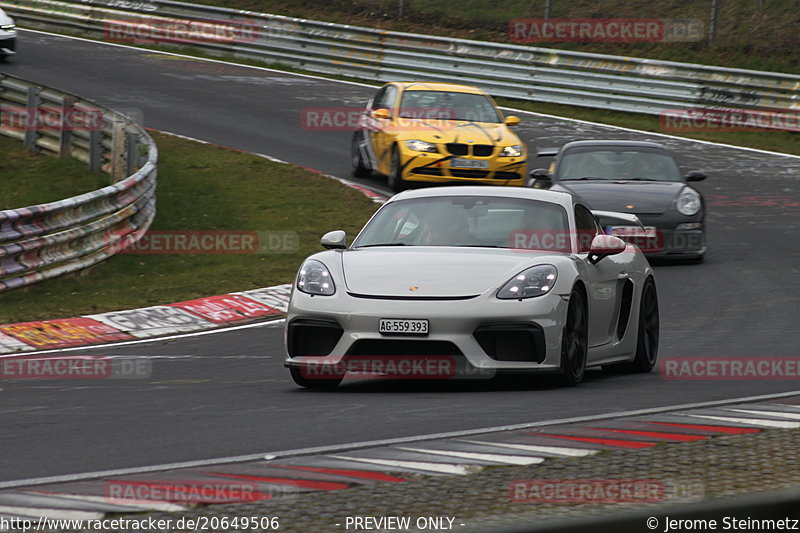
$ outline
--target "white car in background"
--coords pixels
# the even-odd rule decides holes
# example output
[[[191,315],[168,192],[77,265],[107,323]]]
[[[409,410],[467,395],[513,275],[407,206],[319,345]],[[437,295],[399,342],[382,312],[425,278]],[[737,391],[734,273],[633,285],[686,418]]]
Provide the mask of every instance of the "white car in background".
[[[17,30],[13,19],[6,14],[1,8],[0,10],[0,61],[4,60],[6,57],[14,55],[16,51]]]

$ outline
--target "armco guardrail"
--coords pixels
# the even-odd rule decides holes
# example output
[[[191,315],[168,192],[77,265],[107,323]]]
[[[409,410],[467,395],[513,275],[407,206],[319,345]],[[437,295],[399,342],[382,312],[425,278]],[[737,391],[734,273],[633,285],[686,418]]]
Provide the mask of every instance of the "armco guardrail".
[[[783,110],[800,110],[800,76],[775,73],[566,51],[498,43],[482,42],[386,31],[164,0],[82,0],[76,3],[51,0],[0,0],[0,4],[23,26],[73,32],[99,38],[144,37],[144,41],[163,40],[171,19],[174,28],[191,20],[197,28],[208,22],[207,28],[246,28],[246,38],[227,35],[214,39],[207,34],[198,38],[187,37],[183,42],[213,54],[226,54],[295,66],[306,70],[383,81],[402,79],[454,81],[478,85],[499,96],[656,115],[671,110],[716,107]]]
[[[157,148],[146,131],[123,115],[101,107],[72,95],[16,78],[0,74],[0,134],[19,138],[28,148],[85,161],[92,170],[105,170],[111,174],[113,184],[98,190],[52,203],[0,211],[0,292],[85,268],[104,259],[137,241],[150,225],[155,214]]]

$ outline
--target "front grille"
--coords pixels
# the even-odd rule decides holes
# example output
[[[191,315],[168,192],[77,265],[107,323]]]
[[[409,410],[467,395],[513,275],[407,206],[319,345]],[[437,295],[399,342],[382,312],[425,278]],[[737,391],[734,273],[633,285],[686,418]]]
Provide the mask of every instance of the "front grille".
[[[468,155],[469,151],[469,145],[461,143],[447,143],[445,146],[449,153],[455,155]]]
[[[432,167],[415,167],[411,172],[415,174],[426,175],[438,176],[442,176],[442,172],[441,169]]]
[[[466,155],[473,155],[479,157],[488,157],[492,155],[495,147],[491,145],[472,145],[461,143],[447,143],[445,146],[447,150],[450,154],[459,156]]]
[[[448,341],[417,340],[409,339],[363,339],[355,342],[348,351],[346,355],[373,356],[424,356],[447,355],[463,355],[456,345]]]
[[[545,360],[546,354],[544,332],[538,324],[528,323],[499,323],[495,324],[485,324],[480,326],[474,331],[473,336],[487,355],[496,361],[533,361],[540,363]]]
[[[495,146],[489,145],[473,145],[472,150],[473,148],[473,155],[480,157],[487,157],[492,155]]]
[[[311,356],[324,356],[329,355],[343,334],[343,330],[337,322],[329,319],[307,318],[298,318],[291,321],[288,327],[287,338],[287,347],[290,357]]]
[[[451,168],[449,170],[451,175],[455,177],[468,178],[486,178],[490,172],[485,170],[465,169],[459,169]]]

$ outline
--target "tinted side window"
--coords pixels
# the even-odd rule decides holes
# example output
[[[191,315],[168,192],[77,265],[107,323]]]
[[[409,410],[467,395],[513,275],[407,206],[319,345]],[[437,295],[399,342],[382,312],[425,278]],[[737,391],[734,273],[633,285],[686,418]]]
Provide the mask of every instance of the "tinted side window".
[[[580,204],[576,204],[575,208],[576,234],[578,242],[578,249],[579,253],[589,252],[591,246],[591,240],[599,233],[599,228],[594,217],[590,211]]]
[[[379,108],[379,104],[385,94],[387,88],[383,87],[374,95],[368,107],[373,110]]]
[[[372,108],[375,109],[383,108],[392,110],[396,99],[397,91],[395,86],[390,85],[386,87],[375,97]]]

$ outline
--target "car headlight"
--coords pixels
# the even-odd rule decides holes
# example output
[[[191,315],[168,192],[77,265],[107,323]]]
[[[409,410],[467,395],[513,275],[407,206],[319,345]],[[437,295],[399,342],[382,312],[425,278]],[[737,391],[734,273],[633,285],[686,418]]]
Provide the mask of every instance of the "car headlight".
[[[497,293],[497,298],[504,299],[519,299],[530,298],[540,296],[545,294],[551,290],[555,283],[557,278],[557,268],[552,265],[546,264],[532,267],[523,271],[507,282]]]
[[[317,260],[308,260],[302,265],[298,274],[296,283],[297,289],[308,294],[317,295],[333,295],[335,292],[335,286],[331,274],[325,265]]]
[[[438,152],[435,144],[428,142],[420,140],[406,140],[405,142],[407,147],[412,150],[416,151],[425,152]]]
[[[680,213],[686,216],[691,216],[697,214],[700,210],[702,206],[701,198],[699,193],[693,189],[686,187],[678,195],[676,207]]]
[[[506,157],[520,157],[523,152],[523,145],[514,145],[510,146],[504,147],[499,156]]]

